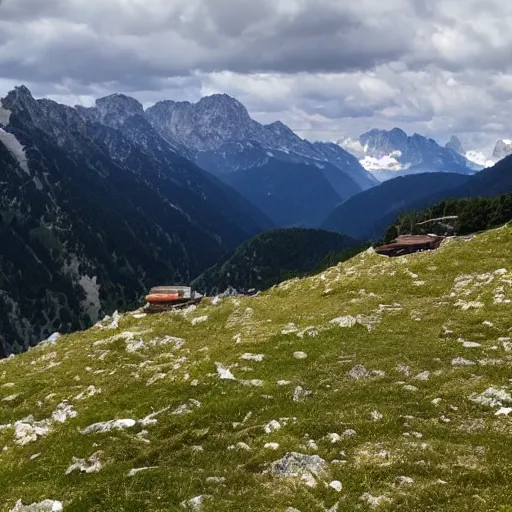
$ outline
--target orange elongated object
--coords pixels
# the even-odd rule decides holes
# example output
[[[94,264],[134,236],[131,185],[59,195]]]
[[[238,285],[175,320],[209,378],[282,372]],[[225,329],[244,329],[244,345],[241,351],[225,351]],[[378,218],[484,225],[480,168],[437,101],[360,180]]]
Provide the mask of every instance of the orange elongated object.
[[[171,302],[175,301],[179,299],[179,293],[170,293],[166,294],[151,294],[147,296],[146,297],[146,301],[151,304],[155,304],[162,303]]]

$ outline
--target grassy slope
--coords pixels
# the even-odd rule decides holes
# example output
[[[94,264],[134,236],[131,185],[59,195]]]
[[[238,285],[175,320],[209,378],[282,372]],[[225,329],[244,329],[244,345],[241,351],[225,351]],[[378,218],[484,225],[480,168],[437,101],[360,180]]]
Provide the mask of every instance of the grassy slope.
[[[20,497],[27,503],[47,498],[63,500],[65,511],[180,511],[180,502],[205,493],[213,497],[204,503],[203,511],[284,511],[290,506],[305,511],[323,511],[340,501],[340,510],[369,510],[361,495],[387,496],[378,510],[399,511],[511,511],[512,489],[510,478],[512,451],[508,449],[512,428],[511,418],[467,400],[472,392],[480,393],[492,386],[510,388],[512,357],[497,340],[511,335],[510,304],[494,302],[495,290],[501,286],[507,299],[512,299],[512,226],[483,233],[472,240],[451,240],[435,253],[422,253],[391,260],[368,252],[314,277],[289,281],[254,298],[228,299],[215,307],[206,301],[190,314],[165,314],[138,319],[125,314],[117,331],[95,329],[63,337],[54,347],[39,347],[0,365],[0,426],[34,413],[37,420],[49,417],[58,403],[67,398],[79,414],[45,437],[23,447],[15,445],[11,428],[0,430],[0,467],[0,510],[8,511]],[[317,454],[328,461],[345,459],[346,463],[329,463],[330,478],[344,483],[340,494],[321,483],[316,488],[261,473],[267,464],[282,457],[288,451]],[[157,424],[148,427],[147,444],[136,435],[142,427],[118,432],[84,435],[77,430],[93,423],[118,418],[140,418],[165,407],[176,408],[191,399],[198,399],[203,405],[186,415],[160,414]],[[170,345],[129,353],[122,339],[94,347],[92,343],[127,330],[152,331],[140,336],[146,341],[169,334],[187,340],[181,349],[172,351]],[[99,473],[64,475],[74,456],[84,458],[101,449],[105,466]],[[228,365],[237,379],[263,379],[263,388],[217,378],[214,361]],[[343,329],[328,323],[340,315],[362,315],[374,325],[372,331],[361,325]],[[357,382],[346,373],[357,364],[386,374]],[[294,416],[297,420],[268,435],[263,428],[270,420]],[[280,333],[290,321],[300,329],[316,326],[318,336]],[[324,436],[353,428],[358,434],[333,444]],[[73,397],[92,384],[104,392],[80,402]],[[490,273],[505,267],[509,272],[464,280],[459,288],[454,286],[457,276]],[[293,389],[299,385],[314,392],[302,402],[292,401]],[[458,356],[477,362],[471,366],[454,367],[450,361]],[[482,302],[482,308],[462,310],[457,300]],[[266,355],[263,362],[239,360],[245,352]],[[128,470],[144,466],[159,467],[128,478]],[[464,348],[457,338],[481,343],[481,348]],[[251,451],[226,449],[240,441],[249,444]],[[399,475],[415,480],[409,487],[395,484]],[[432,372],[428,381],[414,380],[414,376],[427,370]],[[226,477],[225,484],[205,482],[211,476]],[[309,357],[302,361],[293,357],[295,351],[305,351]],[[158,372],[167,376],[148,386],[147,382]],[[277,451],[263,447],[268,441],[281,444]],[[7,405],[1,399],[17,393],[22,394]],[[191,319],[207,315],[207,321],[193,325]],[[384,418],[374,422],[370,415],[376,409]],[[400,364],[410,367],[410,377],[396,367]],[[275,384],[281,378],[292,382],[285,387]],[[235,427],[249,412],[253,414],[243,425]],[[303,446],[310,440],[316,441],[317,448]],[[404,389],[404,383],[419,388],[415,391]],[[404,433],[421,432],[421,439]],[[48,369],[51,360],[61,364]],[[205,451],[192,451],[199,444]]]

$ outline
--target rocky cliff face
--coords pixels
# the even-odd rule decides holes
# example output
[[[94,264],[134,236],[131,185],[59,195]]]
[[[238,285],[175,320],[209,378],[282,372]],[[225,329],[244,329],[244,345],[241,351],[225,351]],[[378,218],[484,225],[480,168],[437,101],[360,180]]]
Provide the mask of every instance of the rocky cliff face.
[[[0,180],[2,187],[0,202],[0,338],[0,356],[21,351],[55,331],[65,332],[89,326],[105,314],[138,304],[148,287],[157,283],[186,282],[212,264],[229,249],[271,225],[264,215],[235,192],[181,156],[150,127],[136,101],[120,96],[100,101],[94,110],[81,111],[47,100],[35,100],[26,87],[18,87],[1,101]]]

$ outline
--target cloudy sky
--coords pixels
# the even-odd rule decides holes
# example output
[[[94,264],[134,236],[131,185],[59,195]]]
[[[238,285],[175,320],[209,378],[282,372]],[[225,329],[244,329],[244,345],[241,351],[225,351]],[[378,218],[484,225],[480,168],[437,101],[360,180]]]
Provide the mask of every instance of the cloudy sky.
[[[114,92],[126,92],[148,105],[160,99],[195,101],[207,93],[226,92],[241,100],[255,118],[266,123],[280,119],[305,138],[333,140],[359,134],[372,127],[385,128],[400,127],[410,133],[415,131],[445,142],[454,132],[472,149],[488,149],[500,138],[512,138],[512,29],[512,2],[505,0],[253,0],[0,0],[0,96],[19,83],[25,83],[38,98],[43,96],[71,104],[90,104],[95,98]]]

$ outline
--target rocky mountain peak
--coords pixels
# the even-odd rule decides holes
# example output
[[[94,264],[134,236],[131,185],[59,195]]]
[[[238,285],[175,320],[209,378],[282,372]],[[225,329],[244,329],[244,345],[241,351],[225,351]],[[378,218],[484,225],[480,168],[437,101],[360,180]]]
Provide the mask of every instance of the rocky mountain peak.
[[[500,160],[512,154],[512,140],[499,140],[496,145],[493,151],[492,158],[496,160]]]
[[[28,116],[33,119],[37,117],[39,109],[38,104],[27,87],[23,85],[16,87],[8,93],[6,97],[2,99],[2,104],[3,108],[12,112],[16,112]]]
[[[276,121],[270,124],[264,126],[274,134],[281,137],[284,137],[291,138],[289,137],[298,138],[298,137],[290,128],[280,121]]]
[[[74,108],[83,116],[91,120],[102,123],[115,128],[121,127],[127,119],[136,116],[144,116],[144,110],[142,104],[134,98],[121,94],[114,94],[97,99],[95,103],[95,107],[87,108],[80,106]]]
[[[106,97],[97,99],[95,103],[98,109],[103,112],[116,112],[126,116],[133,115],[144,115],[144,110],[142,104],[137,100],[123,94],[113,94]]]
[[[462,143],[458,137],[454,135],[453,135],[449,141],[445,146],[446,149],[449,149],[461,155],[465,155],[465,151],[463,147]]]

